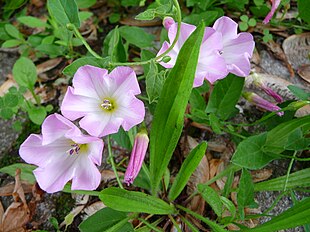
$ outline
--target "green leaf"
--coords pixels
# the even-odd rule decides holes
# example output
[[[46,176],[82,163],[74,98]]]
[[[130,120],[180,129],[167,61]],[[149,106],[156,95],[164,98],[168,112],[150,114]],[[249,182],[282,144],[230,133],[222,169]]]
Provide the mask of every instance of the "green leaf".
[[[29,27],[34,28],[44,28],[48,26],[49,25],[45,22],[35,17],[31,16],[20,16],[22,17],[18,17],[17,19],[20,23],[24,24]]]
[[[244,220],[244,207],[250,205],[254,202],[254,187],[251,175],[249,171],[245,169],[242,169],[242,172],[239,184],[239,190],[237,194],[237,198],[239,213],[242,220]]]
[[[88,11],[83,11],[79,12],[79,17],[81,22],[85,21],[86,20],[92,16],[93,16],[93,13]]]
[[[310,9],[310,1],[308,0],[298,0],[297,2],[299,17],[309,24],[310,24],[310,15],[308,9]]]
[[[22,128],[23,130],[22,123],[19,121],[15,121],[12,125],[12,127],[15,131],[20,132],[21,132]]]
[[[285,150],[285,146],[287,145],[289,136],[295,129],[305,126],[310,126],[310,115],[304,117],[291,120],[287,122],[282,123],[270,131],[268,132],[266,140],[266,145],[265,149],[270,152],[279,153]]]
[[[107,206],[115,210],[126,212],[134,212],[154,214],[163,214],[161,215],[172,214],[176,212],[173,206],[156,197],[148,195],[144,193],[140,192],[129,191],[122,189],[114,187],[110,187],[105,189],[101,191],[99,197],[102,202]]]
[[[247,22],[239,22],[239,29],[242,31],[247,31],[248,27],[248,26]]]
[[[86,65],[90,65],[102,68],[106,68],[107,65],[110,59],[107,57],[103,59],[99,59],[94,57],[84,57],[76,60],[65,68],[62,73],[69,76],[73,76],[79,67]]]
[[[223,209],[223,204],[221,199],[218,193],[212,188],[208,186],[204,185],[198,184],[198,191],[202,196],[204,199],[211,207],[214,211],[218,217],[221,217]]]
[[[0,112],[0,115],[2,118],[7,120],[13,117],[14,113],[12,109],[10,108],[5,107],[7,108],[2,108]]]
[[[39,106],[41,107],[29,107],[31,108],[27,109],[27,112],[31,121],[36,124],[39,125],[41,125],[46,117],[47,115],[47,113],[45,107]]]
[[[289,175],[288,181],[286,187],[288,189],[296,189],[306,187],[310,187],[310,168],[308,168],[293,173]],[[254,184],[254,191],[282,191],[286,181],[286,175],[280,177],[266,181],[261,182],[257,183]]]
[[[0,169],[0,172],[9,174],[10,175],[14,177],[15,175],[16,169],[20,169],[21,171],[21,176],[20,174],[21,180],[27,181],[31,184],[34,184],[36,181],[33,171],[36,167],[33,165],[21,163],[16,163],[9,166],[4,167]]]
[[[1,46],[3,48],[8,48],[15,47],[23,43],[21,40],[13,39],[9,40],[8,40],[4,42]]]
[[[244,22],[248,22],[249,18],[247,15],[242,15],[240,18],[240,20]]]
[[[78,6],[78,8],[82,9],[89,8],[95,4],[96,4],[96,0],[76,0],[76,2]]]
[[[150,64],[148,71],[145,78],[146,80],[146,90],[150,104],[156,101],[157,101],[158,98],[161,92],[164,82],[164,78],[158,71],[157,65],[153,60]]]
[[[114,24],[120,21],[121,17],[122,16],[118,13],[112,13],[109,17],[109,22],[112,24]]]
[[[51,16],[55,18],[55,19],[59,24],[64,26],[66,27],[68,23],[72,23],[73,24],[78,28],[80,27],[80,22],[78,14],[78,8],[76,3],[75,0],[48,0],[47,4],[48,10]]]
[[[17,28],[10,24],[6,24],[5,27],[6,32],[12,37],[18,39],[23,39],[23,37],[21,33],[19,32]]]
[[[36,67],[33,62],[29,59],[25,57],[20,57],[15,63],[12,70],[15,81],[17,82],[19,86],[23,86],[28,88],[29,89],[33,89],[34,84],[36,83],[37,77]]]
[[[234,220],[236,213],[236,208],[233,202],[226,198],[227,197],[220,196],[220,198],[223,204],[227,209],[230,212],[231,216],[227,218],[222,218],[227,220],[228,218],[228,222],[230,222]]]
[[[306,92],[306,90],[293,85],[290,85],[286,87],[297,97],[301,100],[309,100],[310,96],[310,92]]]
[[[210,125],[214,133],[219,134],[222,132],[221,129],[220,121],[219,121],[218,117],[214,116],[216,115],[212,113],[211,112],[209,116],[210,124]]]
[[[271,161],[277,157],[272,156],[272,154],[268,153],[265,152],[264,148],[265,142],[266,144],[267,133],[257,135],[253,136],[247,138],[240,143],[239,144],[232,158],[233,163],[245,168],[252,169],[259,169],[263,167],[269,163]]]
[[[248,25],[252,27],[254,27],[256,24],[257,23],[255,19],[253,18],[252,18],[248,21]]]
[[[169,192],[168,198],[172,201],[176,199],[182,191],[186,185],[193,172],[195,171],[201,160],[205,154],[207,146],[207,142],[202,142],[202,143],[198,145],[189,153],[187,157],[184,161],[175,179]]]
[[[188,101],[193,83],[197,65],[200,45],[203,37],[204,26],[202,23],[191,35],[185,42],[180,51],[175,65],[170,72],[165,82],[156,108],[152,125],[150,140],[150,169],[153,195],[158,189],[159,183],[167,167],[182,131],[183,125],[184,114]]]
[[[217,82],[210,97],[210,99],[207,106],[206,112],[209,113],[214,113],[218,116],[223,120],[224,120],[228,119],[235,110],[235,106],[240,98],[244,83],[244,78],[238,77],[230,73],[227,77]]]
[[[206,107],[206,102],[204,98],[199,91],[198,88],[193,88],[191,93],[189,101],[191,106],[191,110],[193,109],[197,109],[205,111]]]
[[[108,54],[111,58],[112,62],[126,62],[127,60],[127,56],[125,48],[122,42],[122,39],[119,33],[119,29],[117,28],[116,27],[113,31],[109,41],[109,47]]]
[[[127,218],[127,213],[117,211],[108,207],[107,207],[100,210],[86,219],[79,225],[79,229],[83,232],[101,232],[106,230],[119,222],[124,219]]]
[[[121,127],[117,133],[111,135],[111,136],[117,143],[119,145],[124,148],[131,151],[132,147],[131,141],[129,137],[128,132],[124,131],[125,130]]]
[[[16,107],[18,105],[19,101],[18,95],[9,93],[7,93],[4,97],[4,105],[10,107]]]
[[[194,13],[193,13],[185,17],[184,17],[183,21],[190,24],[197,25],[202,21],[204,22],[206,26],[208,26],[212,24],[220,15],[218,11],[207,11],[196,14]]]
[[[139,14],[134,18],[137,20],[151,20],[155,18],[156,14],[156,10],[154,9],[147,9],[147,10]]]
[[[124,219],[113,226],[106,230],[104,231],[107,232],[121,232],[119,231],[133,232],[134,230],[134,229],[131,223],[128,222],[129,218],[126,218]]]
[[[300,226],[305,225],[310,223],[310,198],[306,198],[306,199],[299,202],[295,205],[281,214],[275,217],[274,217],[269,221],[252,229],[242,229],[241,231],[259,232],[263,232],[278,231],[286,229],[293,228]]]
[[[285,146],[285,150],[295,150],[293,151],[302,150],[300,151],[307,149],[310,143],[310,138],[304,138],[303,133],[301,129],[302,128],[298,128],[291,132],[288,138],[288,141],[286,145]]]
[[[144,48],[151,47],[153,46],[154,36],[146,32],[142,29],[138,27],[130,26],[123,26],[119,28],[120,35],[128,42],[131,44],[136,46],[140,48]]]
[[[63,46],[59,46],[55,44],[39,44],[35,49],[41,52],[50,56],[51,57],[63,56],[65,51],[66,51],[64,47]]]

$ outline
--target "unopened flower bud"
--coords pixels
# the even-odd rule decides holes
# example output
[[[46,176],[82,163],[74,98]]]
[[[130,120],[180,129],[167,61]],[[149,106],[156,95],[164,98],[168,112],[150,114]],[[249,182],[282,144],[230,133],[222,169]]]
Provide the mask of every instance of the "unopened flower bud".
[[[128,185],[132,184],[137,176],[142,166],[143,161],[145,157],[148,146],[149,140],[148,136],[146,132],[147,131],[141,131],[136,135],[135,139],[134,144],[129,162],[124,178],[124,182]]]
[[[269,87],[266,84],[257,74],[253,74],[253,81],[254,85],[255,85],[260,88],[268,95],[272,97],[276,102],[281,103],[283,102],[283,98],[277,93]]]
[[[269,111],[273,112],[281,110],[281,108],[274,104],[264,99],[258,95],[254,93],[248,92],[246,92],[242,94],[244,98],[258,107],[266,110]],[[282,116],[284,115],[284,112],[277,112],[277,115]]]
[[[69,31],[73,31],[74,29],[74,25],[70,23],[69,22],[66,26]]]
[[[171,17],[165,17],[163,21],[163,25],[167,31],[169,29],[171,25],[175,23],[174,19]]]

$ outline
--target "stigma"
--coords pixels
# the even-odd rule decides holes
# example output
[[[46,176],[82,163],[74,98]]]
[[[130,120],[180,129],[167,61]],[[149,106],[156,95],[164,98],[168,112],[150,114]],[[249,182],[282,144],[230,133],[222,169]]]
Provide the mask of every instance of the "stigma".
[[[112,102],[110,100],[106,99],[105,98],[100,106],[105,110],[109,111],[113,109],[114,108]]]

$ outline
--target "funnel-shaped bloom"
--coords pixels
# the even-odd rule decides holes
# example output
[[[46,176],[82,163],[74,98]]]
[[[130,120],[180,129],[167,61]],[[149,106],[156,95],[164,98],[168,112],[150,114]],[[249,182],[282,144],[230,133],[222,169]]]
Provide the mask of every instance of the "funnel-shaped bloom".
[[[136,135],[130,159],[124,178],[124,182],[128,185],[132,184],[137,176],[141,168],[148,147],[149,139],[146,133],[147,132],[141,132]]]
[[[200,49],[197,68],[194,83],[194,87],[197,87],[203,84],[203,80],[207,79],[210,83],[214,83],[215,81],[226,77],[229,72],[244,77],[250,74],[250,59],[253,53],[255,43],[251,34],[245,32],[237,34],[238,24],[228,17],[222,17],[217,20],[212,28],[206,27],[203,40]],[[175,64],[179,52],[184,43],[196,27],[193,25],[181,23],[180,35],[174,48],[166,55],[171,57],[170,61],[166,63],[161,61],[160,64],[166,68],[172,68]],[[163,24],[168,31],[168,35],[170,43],[164,42],[160,50],[157,55],[160,55],[166,51],[171,45],[177,34],[177,24],[169,17],[164,20]]]
[[[222,35],[211,28],[206,27],[204,37],[200,48],[200,52],[196,71],[194,83],[194,87],[197,87],[203,84],[204,79],[207,79],[210,83],[214,83],[216,80],[224,78],[228,74],[224,58],[220,55],[219,51],[223,49],[221,41],[222,41]],[[191,34],[196,28],[194,25],[187,24],[185,23],[181,23],[180,35],[175,45],[171,51],[166,55],[171,57],[170,61],[166,63],[161,61],[160,64],[166,68],[171,68],[175,65],[180,49]],[[165,41],[157,55],[160,55],[166,51],[170,47],[176,36],[178,24],[173,21],[173,19],[168,17],[164,21],[164,26],[168,31],[169,43]]]
[[[223,49],[219,52],[225,60],[226,65],[229,72],[242,77],[249,75],[250,70],[251,66],[250,63],[250,59],[252,56],[255,45],[253,37],[250,33],[244,32],[237,34],[238,24],[228,17],[224,16],[216,20],[213,27],[216,31],[221,33],[222,39]]]
[[[92,66],[88,65],[79,68],[73,78],[73,88],[69,86],[61,106],[61,111],[64,116],[71,120],[82,118],[79,123],[81,127],[87,131],[90,135],[101,137],[110,134],[116,133],[121,125],[127,131],[134,126],[142,122],[145,114],[145,110],[143,102],[137,99],[135,95],[140,94],[140,90],[136,76],[132,68],[126,67],[116,67],[109,75],[107,70]]]
[[[246,92],[244,93],[243,94],[244,98],[258,107],[272,112],[281,110],[281,108],[274,104],[262,98],[258,95],[254,93]],[[284,112],[277,112],[277,115],[282,116],[284,115]]]
[[[101,175],[96,166],[101,164],[103,146],[103,141],[99,138],[83,135],[79,129],[71,122],[59,114],[53,114],[46,118],[42,125],[42,135],[31,134],[20,147],[19,154],[27,163],[33,164],[39,167],[34,170],[34,174],[40,187],[47,192],[52,193],[62,190],[65,184],[72,179],[72,190],[95,190],[100,184]]]
[[[270,20],[273,16],[276,10],[280,4],[281,0],[271,0],[272,2],[272,6],[270,11],[267,15],[263,21],[264,25],[265,24],[269,23]]]

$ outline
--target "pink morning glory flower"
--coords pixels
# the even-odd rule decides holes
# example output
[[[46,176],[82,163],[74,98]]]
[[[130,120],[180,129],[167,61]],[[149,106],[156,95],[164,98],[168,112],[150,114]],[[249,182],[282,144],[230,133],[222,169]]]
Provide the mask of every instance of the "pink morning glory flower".
[[[72,180],[72,190],[94,190],[100,185],[101,175],[96,165],[101,165],[102,153],[104,144],[102,140],[98,138],[85,135],[81,133],[80,129],[67,119],[58,114],[52,114],[45,119],[42,125],[42,135],[32,134],[26,139],[20,147],[19,154],[27,163],[33,164],[39,166],[33,172],[40,187],[47,192],[50,193],[61,191],[69,180]]]
[[[140,132],[136,135],[135,139],[134,144],[127,169],[125,173],[124,180],[124,182],[128,185],[132,184],[137,176],[142,166],[143,161],[148,147],[149,139],[146,132]]]
[[[221,41],[222,41],[222,37],[221,33],[217,32],[212,28],[207,27],[205,30],[204,37],[201,46],[200,51],[194,83],[194,87],[202,86],[204,79],[206,79],[213,84],[216,80],[224,78],[228,73],[225,62],[224,58],[219,53],[223,48]],[[180,34],[179,38],[176,44],[171,51],[166,55],[172,58],[169,62],[160,62],[160,64],[166,68],[171,68],[175,65],[179,51],[192,32],[197,28],[193,25],[188,24],[184,23],[181,23],[181,27]],[[165,41],[157,55],[158,56],[165,52],[171,45],[176,36],[177,30],[177,23],[173,21],[173,19],[169,17],[166,17],[163,23],[165,27],[168,31],[169,43]]]
[[[213,28],[206,27],[204,37],[201,45],[197,68],[194,83],[194,87],[197,87],[203,84],[203,80],[206,79],[211,83],[213,83],[217,80],[222,79],[227,76],[229,72],[242,77],[249,75],[250,69],[250,59],[252,56],[255,45],[252,34],[244,32],[242,33],[237,33],[238,24],[228,17],[225,16],[218,19],[214,24]],[[179,52],[184,43],[196,27],[193,25],[182,23],[181,24],[180,36],[176,44],[173,48],[167,55],[171,57],[170,61],[166,63],[161,61],[160,64],[166,68],[172,68],[175,64]],[[168,35],[170,43],[164,42],[160,50],[157,55],[160,55],[166,51],[171,45],[176,36],[177,30],[177,23],[172,22],[172,18],[167,17],[163,23],[165,28],[168,29]]]
[[[100,137],[117,132],[121,125],[127,131],[134,126],[142,122],[145,114],[144,103],[134,96],[141,93],[135,73],[130,67],[118,67],[108,74],[108,70],[88,65],[84,65],[78,69],[73,78],[73,87],[68,87],[67,91],[63,100],[61,107],[61,111],[64,116],[71,120],[82,118],[79,123],[81,127],[87,131],[90,135]]]
[[[213,27],[216,31],[221,33],[222,39],[223,49],[219,51],[221,55],[225,60],[228,71],[238,76],[244,77],[249,75],[251,66],[250,63],[250,59],[252,56],[255,45],[253,37],[250,33],[244,32],[237,34],[238,24],[228,17],[224,16],[216,20]]]
[[[269,111],[273,112],[281,110],[281,108],[274,104],[264,99],[258,95],[254,93],[248,92],[244,92],[246,93],[243,93],[244,98],[248,100],[250,102],[258,107],[266,110]],[[277,115],[282,116],[284,115],[284,112],[277,112]]]
[[[281,0],[271,0],[272,2],[272,6],[270,11],[267,15],[263,21],[264,24],[270,23],[269,22],[273,16],[276,10],[280,4]]]

